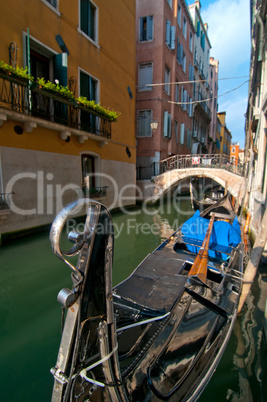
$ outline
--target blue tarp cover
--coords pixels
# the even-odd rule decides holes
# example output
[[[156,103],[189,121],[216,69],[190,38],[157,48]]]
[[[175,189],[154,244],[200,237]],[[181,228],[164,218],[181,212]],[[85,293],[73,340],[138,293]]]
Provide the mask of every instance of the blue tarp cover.
[[[214,221],[213,227],[210,239],[210,243],[218,244],[219,245],[229,247],[236,247],[241,241],[241,234],[240,227],[236,216],[232,224],[222,221]],[[208,219],[200,217],[200,212],[198,209],[193,216],[183,224],[181,229],[182,235],[189,238],[203,241],[204,240],[209,223]],[[219,258],[225,260],[229,257],[227,255],[213,250],[209,250],[209,256],[215,258]],[[197,253],[199,249],[199,247],[187,245],[188,250]]]

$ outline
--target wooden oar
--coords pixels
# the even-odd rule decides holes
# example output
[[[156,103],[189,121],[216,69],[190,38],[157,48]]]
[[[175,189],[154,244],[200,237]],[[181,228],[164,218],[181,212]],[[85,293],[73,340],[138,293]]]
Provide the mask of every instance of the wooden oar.
[[[202,282],[206,284],[207,274],[208,251],[210,239],[215,215],[214,212],[213,214],[212,212],[211,217],[206,234],[201,247],[195,260],[188,274],[188,276],[197,276]]]

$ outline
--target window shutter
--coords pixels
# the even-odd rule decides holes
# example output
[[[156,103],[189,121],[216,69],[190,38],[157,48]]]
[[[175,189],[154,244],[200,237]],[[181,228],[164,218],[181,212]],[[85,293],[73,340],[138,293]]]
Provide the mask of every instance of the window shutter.
[[[170,44],[171,40],[170,42],[171,31],[170,33],[171,29],[170,21],[167,20],[166,23],[166,35],[165,42],[170,48],[171,42]]]
[[[178,144],[179,141],[178,136],[178,130],[179,124],[178,126],[178,121],[175,121],[175,133],[176,143]]]
[[[143,26],[143,17],[140,17],[139,22],[139,39],[140,41],[144,41],[144,37]]]
[[[183,55],[183,70],[186,74],[186,56],[184,52]]]
[[[179,100],[179,86],[177,83],[175,86],[175,102],[178,102]]]
[[[168,138],[171,138],[171,114],[168,114]]]
[[[164,137],[168,137],[168,111],[164,111],[164,120],[163,135]]]
[[[184,138],[185,124],[183,123],[181,123],[180,128],[180,144],[183,145],[184,145]]]
[[[200,21],[198,21],[197,24],[197,37],[201,36],[200,35]]]
[[[147,16],[147,38],[145,39],[149,40],[152,40],[153,38],[153,16]]]
[[[59,82],[61,86],[68,86],[67,69],[67,53],[61,53],[54,56],[54,81],[56,78]]]
[[[184,105],[183,110],[185,110],[186,112],[187,108],[187,103],[186,105],[187,101],[187,90],[184,90]]]
[[[182,64],[183,60],[183,46],[180,42],[180,50],[179,59],[180,57],[179,63]]]
[[[175,48],[175,26],[171,26],[171,33],[170,44],[171,50],[174,50]]]

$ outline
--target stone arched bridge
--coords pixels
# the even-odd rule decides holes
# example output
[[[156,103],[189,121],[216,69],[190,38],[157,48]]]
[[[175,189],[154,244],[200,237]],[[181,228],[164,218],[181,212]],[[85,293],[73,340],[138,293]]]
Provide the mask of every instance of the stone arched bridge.
[[[146,181],[138,182],[138,185],[142,191],[143,195],[143,199],[150,200],[151,202],[155,202],[165,195],[170,189],[175,187],[182,181],[195,177],[203,177],[210,178],[224,187],[227,187],[228,192],[234,196],[240,204],[245,192],[245,178],[241,176],[224,169],[216,168],[206,168],[190,167],[192,168],[180,169],[174,169],[153,177],[152,181]]]

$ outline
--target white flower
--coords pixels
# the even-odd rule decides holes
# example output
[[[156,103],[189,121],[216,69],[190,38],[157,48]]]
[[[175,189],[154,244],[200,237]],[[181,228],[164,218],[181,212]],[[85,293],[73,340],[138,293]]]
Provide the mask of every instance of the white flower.
[[[55,83],[58,84],[59,84],[59,80],[55,79]]]

